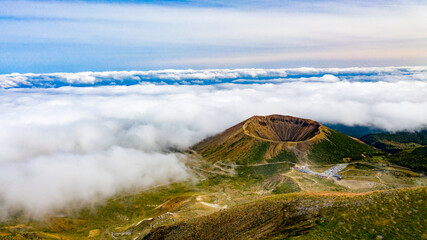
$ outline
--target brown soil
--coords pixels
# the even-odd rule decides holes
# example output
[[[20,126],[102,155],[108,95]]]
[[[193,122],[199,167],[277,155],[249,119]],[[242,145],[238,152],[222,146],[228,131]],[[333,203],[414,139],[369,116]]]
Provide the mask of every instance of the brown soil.
[[[255,116],[247,120],[243,127],[245,134],[263,140],[277,142],[296,142],[305,141],[312,138],[320,133],[320,124],[316,121],[288,116],[278,115],[270,115],[268,116]]]

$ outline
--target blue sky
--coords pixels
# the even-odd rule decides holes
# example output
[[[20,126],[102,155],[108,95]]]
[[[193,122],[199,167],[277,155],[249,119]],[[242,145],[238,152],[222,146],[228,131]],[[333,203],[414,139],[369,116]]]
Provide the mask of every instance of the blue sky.
[[[395,66],[424,65],[427,61],[427,1],[421,1],[336,1],[149,1],[16,1],[2,0],[0,4],[0,73],[28,73],[130,70],[173,69],[238,68],[244,67],[277,68],[302,67]]]

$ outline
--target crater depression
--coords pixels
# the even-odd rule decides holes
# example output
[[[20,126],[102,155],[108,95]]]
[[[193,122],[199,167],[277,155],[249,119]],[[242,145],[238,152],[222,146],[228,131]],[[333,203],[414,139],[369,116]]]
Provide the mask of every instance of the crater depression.
[[[243,126],[244,132],[245,134],[258,139],[266,141],[279,142],[294,142],[305,141],[312,138],[320,133],[320,127],[321,125],[317,122],[312,120],[280,115],[272,115],[268,116],[255,116],[247,120]]]

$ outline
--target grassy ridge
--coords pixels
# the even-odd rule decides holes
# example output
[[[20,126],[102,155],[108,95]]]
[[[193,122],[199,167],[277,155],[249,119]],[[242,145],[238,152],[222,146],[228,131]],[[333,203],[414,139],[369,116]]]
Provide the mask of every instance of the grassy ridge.
[[[142,239],[283,239],[287,238],[298,239],[422,239],[427,237],[425,229],[427,210],[426,204],[427,188],[398,189],[381,191],[358,195],[354,194],[311,194],[303,193],[279,195],[218,212],[213,214],[172,225],[160,227],[153,230]]]
[[[406,239],[425,239],[427,235],[425,228],[427,221],[425,217],[427,213],[426,199],[427,195],[427,187],[414,189],[400,189],[388,190],[354,197],[342,200],[336,207],[327,209],[318,222],[318,227],[314,229],[306,235],[294,238],[297,239]]]

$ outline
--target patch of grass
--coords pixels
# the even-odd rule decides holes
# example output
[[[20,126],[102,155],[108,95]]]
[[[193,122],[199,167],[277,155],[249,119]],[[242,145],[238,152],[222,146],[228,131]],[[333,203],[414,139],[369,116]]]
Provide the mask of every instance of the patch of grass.
[[[277,186],[272,192],[274,194],[282,194],[287,193],[300,192],[301,190],[301,189],[297,183],[290,178],[288,177],[286,177],[285,181],[284,181]]]
[[[427,147],[421,147],[409,150],[404,150],[400,152],[390,155],[387,158],[388,161],[397,165],[407,167],[416,171],[421,172],[425,174],[427,173]]]
[[[298,158],[297,157],[294,153],[284,150],[277,155],[271,159],[267,159],[267,162],[271,163],[275,162],[288,161],[293,162],[297,162]]]
[[[262,181],[280,172],[285,172],[290,170],[291,164],[287,163],[282,163],[278,164],[271,164],[256,166],[240,166],[236,169],[238,174],[234,180],[236,180],[240,182],[244,182],[252,184],[255,183]]]
[[[268,142],[261,141],[257,141],[254,145],[251,151],[247,151],[245,155],[240,155],[242,156],[238,159],[237,159],[236,163],[245,165],[263,162],[265,159],[265,155],[269,147],[270,143]]]

